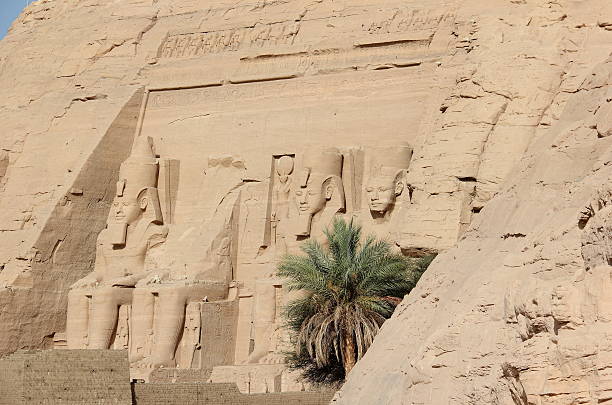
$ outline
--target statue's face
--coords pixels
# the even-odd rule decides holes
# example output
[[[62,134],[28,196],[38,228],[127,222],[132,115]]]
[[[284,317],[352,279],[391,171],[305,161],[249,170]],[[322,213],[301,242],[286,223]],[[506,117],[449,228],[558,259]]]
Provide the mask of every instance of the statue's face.
[[[138,219],[142,212],[141,207],[138,201],[134,197],[130,198],[126,196],[115,197],[111,209],[111,214],[116,222],[130,224],[134,222]]]
[[[393,177],[383,176],[377,176],[370,179],[366,189],[368,196],[369,209],[372,211],[384,213],[395,203],[396,195],[396,185]]]
[[[117,190],[115,198],[113,201],[109,215],[111,222],[130,224],[137,220],[146,206],[146,196],[142,196],[142,198],[135,196],[126,195],[125,190],[127,181],[123,179],[117,182]]]
[[[331,198],[325,195],[327,194],[323,188],[323,176],[311,175],[308,180],[306,187],[300,187],[295,190],[295,194],[296,200],[300,214],[308,214],[313,215],[325,208],[326,198]]]

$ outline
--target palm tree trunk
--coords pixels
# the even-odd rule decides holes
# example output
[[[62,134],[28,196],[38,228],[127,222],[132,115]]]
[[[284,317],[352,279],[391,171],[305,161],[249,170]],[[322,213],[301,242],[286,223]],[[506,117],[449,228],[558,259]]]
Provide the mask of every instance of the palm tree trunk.
[[[349,373],[354,366],[356,362],[355,351],[355,340],[352,331],[345,334],[343,339],[344,341],[344,364],[345,376],[348,376]]]

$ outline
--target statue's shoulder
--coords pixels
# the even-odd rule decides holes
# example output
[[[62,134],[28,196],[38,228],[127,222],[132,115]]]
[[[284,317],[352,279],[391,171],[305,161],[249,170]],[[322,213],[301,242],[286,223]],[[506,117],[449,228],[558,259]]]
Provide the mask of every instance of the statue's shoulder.
[[[98,244],[105,244],[108,239],[108,230],[105,228],[98,234],[97,241]]]
[[[149,226],[149,231],[150,231],[152,235],[165,237],[167,236],[169,231],[169,227],[167,225],[151,224],[150,228]]]
[[[146,238],[148,242],[149,248],[153,247],[165,241],[168,235],[169,229],[167,225],[162,225],[151,223],[148,227],[146,233]]]

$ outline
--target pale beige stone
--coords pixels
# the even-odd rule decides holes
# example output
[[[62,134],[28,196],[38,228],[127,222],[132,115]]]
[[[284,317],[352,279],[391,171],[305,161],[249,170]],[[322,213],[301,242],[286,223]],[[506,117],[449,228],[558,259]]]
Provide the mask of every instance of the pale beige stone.
[[[140,322],[141,312],[128,310],[125,306],[132,304],[134,288],[141,279],[147,277],[145,259],[149,250],[164,242],[169,230],[164,226],[157,186],[159,167],[152,151],[151,138],[138,137],[127,160],[121,165],[116,190],[116,195],[110,211],[107,227],[98,237],[95,267],[92,273],[72,285],[68,298],[67,332],[68,347],[72,349],[90,348],[95,349],[109,349],[114,339],[116,345],[127,346],[128,314],[133,311],[134,322]]]
[[[606,294],[610,280],[609,206],[609,146],[605,141],[607,94],[610,84],[610,52],[602,44],[610,39],[597,24],[597,11],[589,15],[584,3],[559,3],[558,10],[545,17],[534,5],[524,4],[539,36],[581,36],[591,32],[596,36],[573,48],[577,58],[566,59],[564,51],[556,47],[540,48],[540,54],[561,61],[553,66],[542,65],[539,73],[523,69],[527,75],[539,75],[548,94],[521,106],[522,122],[511,142],[504,122],[520,94],[505,94],[504,78],[490,74],[486,80],[489,92],[507,98],[509,104],[493,129],[481,156],[490,156],[486,150],[504,137],[508,138],[505,151],[511,159],[518,159],[500,192],[483,206],[479,198],[491,196],[479,183],[488,179],[481,175],[508,167],[504,161],[482,161],[476,178],[476,199],[472,206],[482,210],[456,246],[439,256],[414,291],[404,301],[394,316],[384,327],[364,359],[358,363],[333,403],[342,404],[438,404],[559,404],[604,402],[610,399],[609,354],[608,340],[610,304]],[[523,39],[499,42],[500,53],[527,46]],[[520,19],[521,11],[509,5],[503,20]],[[535,134],[529,143],[522,142],[527,129]],[[528,95],[530,80],[518,91]],[[416,368],[428,378],[417,378],[412,371]],[[609,4],[597,3],[608,14],[611,10]],[[580,20],[585,26],[576,31],[573,25]],[[516,154],[516,147],[525,148],[525,153]],[[481,23],[480,28],[489,31],[493,28]],[[473,57],[486,56],[475,49]],[[563,23],[549,23],[562,16]],[[566,73],[558,79],[559,67]],[[489,42],[481,36],[481,47]],[[546,71],[554,75],[544,80]],[[562,91],[555,94],[555,85]]]
[[[338,213],[345,210],[345,198],[343,184],[341,179],[343,158],[339,151],[335,149],[326,149],[324,150],[309,150],[304,153],[300,168],[296,174],[297,180],[294,189],[294,199],[298,209],[298,215],[296,219],[296,228],[293,233],[299,237],[308,237],[312,235],[318,235],[330,225],[332,217]],[[317,229],[313,231],[313,223]]]
[[[0,354],[24,348],[62,347],[65,328],[69,346],[129,348],[133,378],[146,378],[154,367],[213,368],[213,380],[236,382],[250,393],[303,388],[279,362],[287,337],[280,329],[280,307],[290,299],[283,282],[274,277],[276,263],[285,252],[297,252],[300,241],[318,237],[335,216],[358,219],[367,232],[386,238],[406,255],[442,253],[355,369],[337,399],[338,403],[489,404],[554,404],[604,402],[610,397],[607,288],[611,253],[608,240],[610,105],[610,3],[604,0],[547,2],[542,0],[328,1],[128,0],[123,2],[42,0],[29,4],[0,45],[0,115],[3,123],[0,156]],[[154,146],[145,158],[158,174],[148,179],[120,165],[135,157],[150,136]],[[115,199],[137,209],[130,223],[118,223],[108,216]],[[148,235],[132,238],[139,223],[158,230],[153,245]],[[142,182],[147,188],[145,209],[131,186]],[[375,204],[374,188],[387,195]]]

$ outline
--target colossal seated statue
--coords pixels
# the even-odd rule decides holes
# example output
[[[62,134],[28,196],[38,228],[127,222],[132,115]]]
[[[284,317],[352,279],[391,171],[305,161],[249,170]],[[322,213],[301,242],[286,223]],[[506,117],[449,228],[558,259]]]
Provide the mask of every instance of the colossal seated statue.
[[[166,257],[149,276],[139,281],[136,285],[133,302],[133,330],[130,360],[137,367],[146,368],[173,367],[177,365],[176,353],[186,325],[186,321],[191,303],[222,300],[227,297],[235,266],[232,254],[232,248],[237,240],[237,213],[241,184],[231,184],[230,178],[238,179],[244,170],[242,161],[228,155],[221,158],[209,158],[208,176],[210,181],[204,181],[203,188],[209,188],[210,195],[219,194],[221,190],[217,185],[222,184],[227,193],[222,195],[213,213],[204,219],[198,226],[179,233],[168,243],[163,253]],[[201,324],[205,334],[207,325]],[[188,314],[193,319],[195,314]],[[197,334],[198,330],[190,333]]]
[[[121,166],[117,186],[116,195],[111,208],[106,229],[99,233],[94,271],[72,285],[68,299],[67,328],[67,343],[69,348],[109,349],[114,332],[117,328],[120,306],[132,304],[134,288],[138,281],[147,275],[144,263],[149,250],[164,242],[168,232],[167,228],[163,223],[157,188],[158,166],[149,138],[138,137],[135,142],[131,154]]]
[[[288,336],[282,328],[282,307],[298,293],[287,293],[283,281],[275,276],[277,262],[286,253],[297,253],[300,240],[321,237],[335,216],[344,214],[347,208],[344,184],[351,184],[351,216],[363,211],[372,224],[389,224],[399,197],[406,192],[405,176],[412,154],[410,147],[376,148],[369,154],[370,169],[365,188],[353,178],[360,168],[345,161],[344,155],[336,148],[307,149],[304,153],[273,156],[272,176],[259,206],[266,207],[267,229],[263,238],[238,238],[238,230],[245,226],[249,185],[245,162],[230,155],[210,156],[201,183],[195,182],[183,197],[179,220],[173,220],[167,205],[166,160],[157,161],[149,138],[138,137],[129,158],[121,165],[117,191],[106,229],[99,235],[95,271],[73,285],[70,292],[67,328],[68,345],[72,348],[129,348],[133,377],[146,379],[154,368],[228,366],[232,362],[236,345],[249,346],[248,352],[243,348],[238,362],[250,367],[260,365],[277,370],[287,348]],[[250,320],[250,331],[239,340],[227,342],[228,356],[210,362],[209,352],[215,350],[207,334],[218,333],[221,313],[209,310],[218,304],[232,306],[230,318]],[[238,261],[238,245],[247,251],[260,251],[254,261]],[[363,197],[367,191],[369,209],[355,210],[354,201]],[[252,304],[240,305],[236,296],[253,297]],[[249,218],[258,218],[254,205]],[[239,263],[248,266],[238,272]],[[241,223],[241,209],[246,212]]]
[[[299,240],[311,237],[319,238],[335,216],[345,210],[344,188],[341,177],[342,173],[343,157],[339,150],[334,148],[310,149],[303,154],[296,157],[301,164],[295,174],[296,178],[289,177],[293,172],[293,160],[286,155],[279,159],[276,166],[276,174],[278,178],[278,184],[274,189],[275,205],[273,218],[278,218],[281,226],[276,226],[274,234],[277,244],[282,240],[289,241],[292,237],[293,243],[288,242],[281,251],[285,253],[297,253],[298,244],[296,238]],[[287,338],[285,332],[281,330],[282,324],[281,316],[282,308],[295,294],[288,294],[283,287],[283,280],[274,277],[276,263],[281,257],[277,254],[274,261],[271,265],[269,274],[255,281],[255,302],[253,312],[253,328],[254,346],[247,363],[273,364],[282,362]],[[295,209],[290,209],[290,204],[295,204]],[[296,215],[293,219],[289,213]]]
[[[200,303],[226,299],[235,267],[232,252],[237,236],[237,211],[245,166],[241,160],[229,155],[211,157],[202,188],[207,189],[210,197],[204,201],[215,208],[199,222],[183,227],[173,224],[172,233],[164,223],[158,188],[160,166],[155,157],[150,138],[140,136],[136,139],[132,152],[120,168],[117,192],[109,215],[107,228],[99,234],[94,271],[70,287],[67,319],[67,339],[69,348],[109,349],[114,348],[129,349],[130,361],[137,368],[175,367],[180,341],[188,328],[189,342],[182,342],[184,355],[180,362],[186,367],[197,362],[194,356],[202,326]]]

